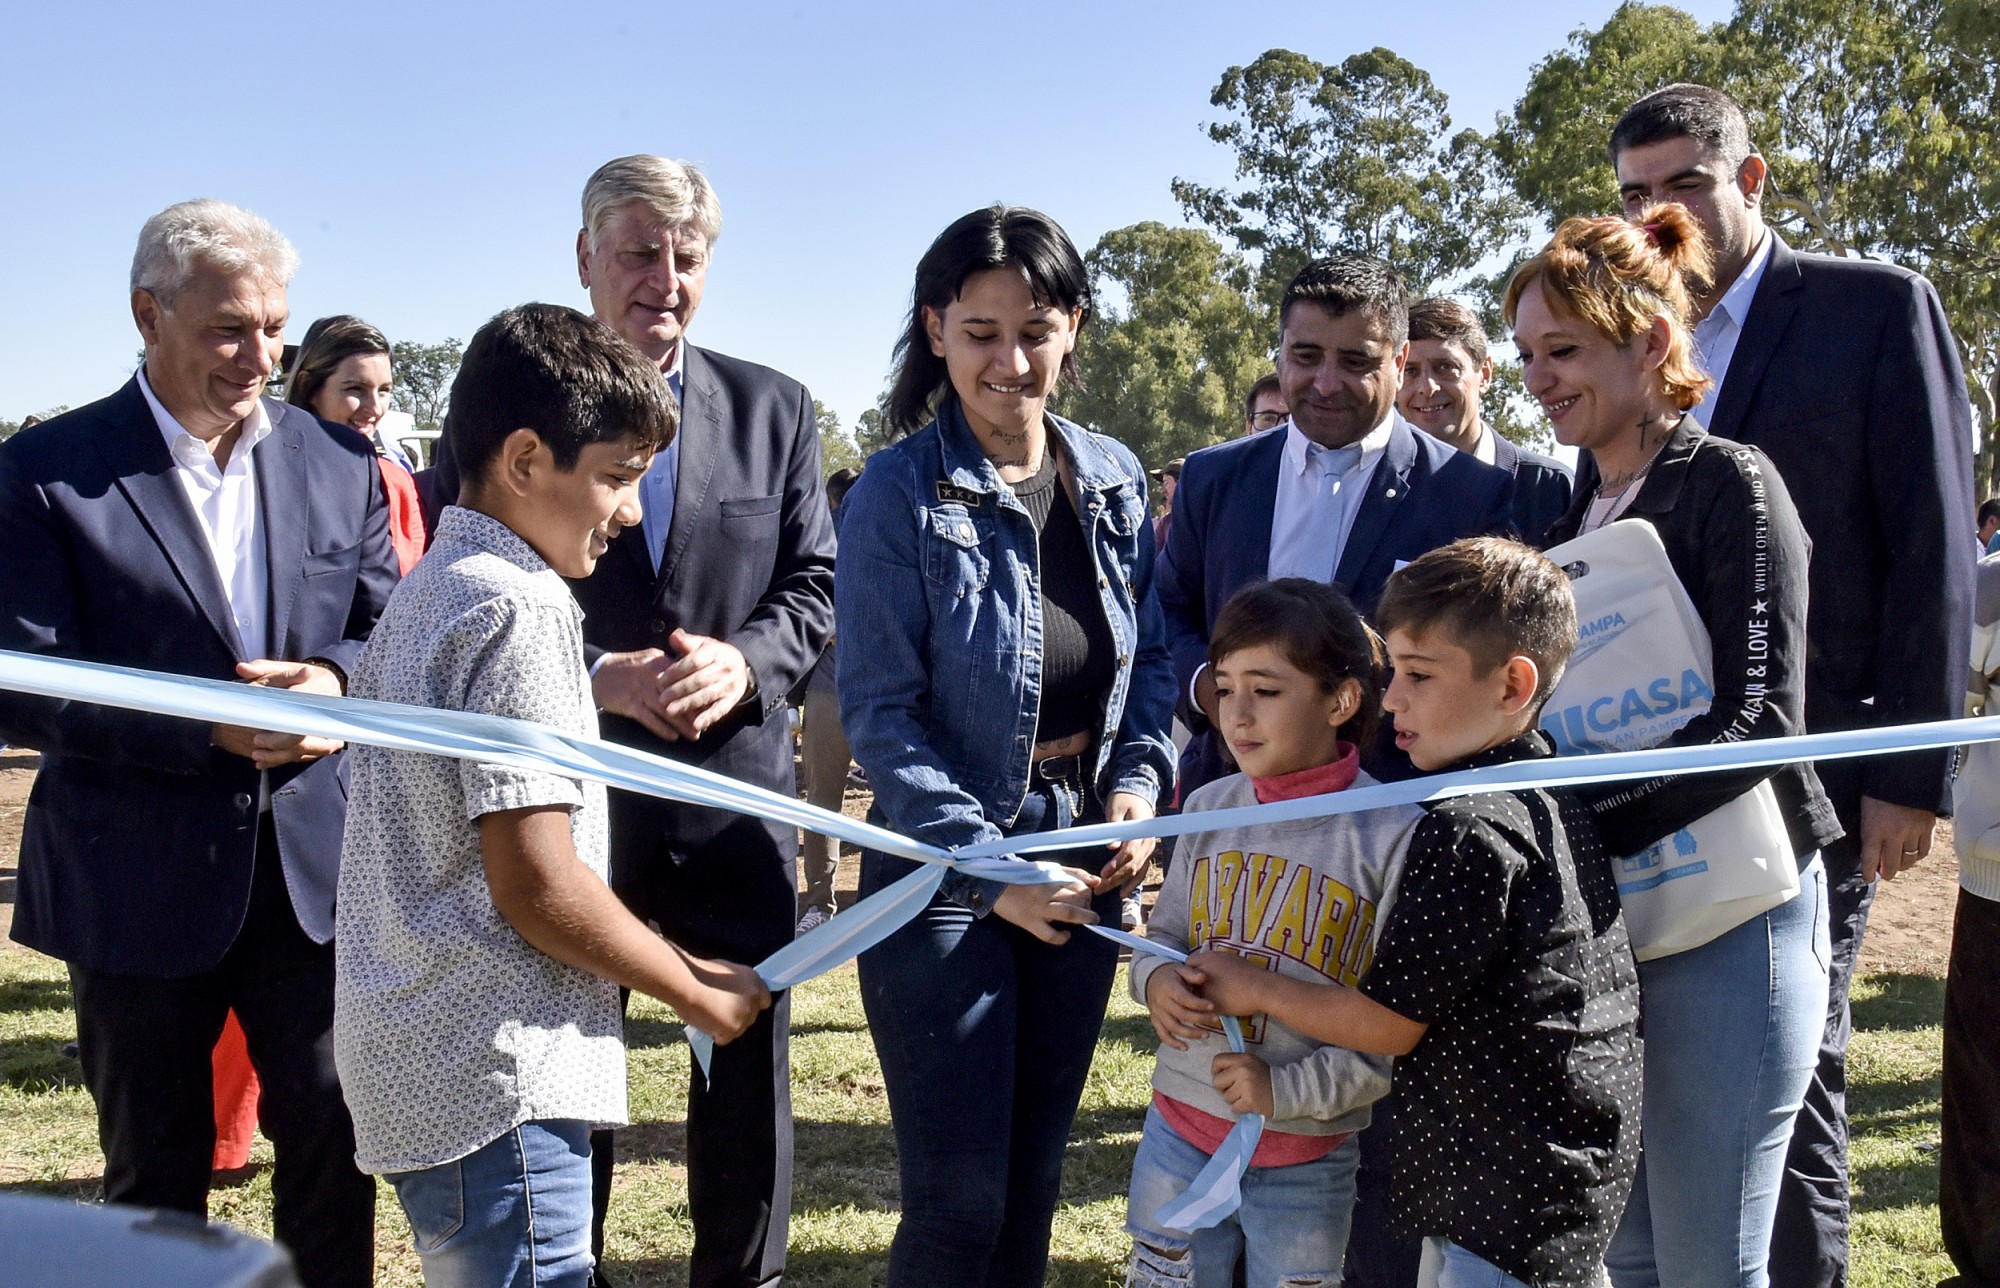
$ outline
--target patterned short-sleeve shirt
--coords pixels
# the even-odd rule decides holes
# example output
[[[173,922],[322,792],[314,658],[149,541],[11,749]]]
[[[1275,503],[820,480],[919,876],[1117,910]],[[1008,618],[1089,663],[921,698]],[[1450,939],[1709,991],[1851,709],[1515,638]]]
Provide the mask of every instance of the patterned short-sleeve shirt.
[[[1637,1171],[1642,1071],[1636,972],[1609,864],[1588,809],[1568,792],[1519,790],[1453,798],[1431,807],[1414,831],[1394,905],[1379,933],[1374,963],[1359,987],[1371,999],[1429,1028],[1414,1050],[1394,1062],[1393,1085],[1397,1100],[1389,1149],[1391,1223],[1408,1235],[1446,1237],[1536,1288],[1593,1288]],[[1551,754],[1547,737],[1536,731],[1453,766],[1470,768]]]
[[[616,985],[550,958],[527,943],[497,911],[486,883],[477,819],[491,812],[550,805],[570,807],[575,853],[601,879],[609,867],[606,801],[603,785],[525,770],[366,746],[349,751],[350,792],[336,915],[336,1058],[364,1172],[386,1174],[434,1166],[466,1156],[522,1122],[557,1118],[620,1125],[627,1110],[620,1002]],[[395,591],[349,681],[352,696],[523,719],[594,737],[598,724],[584,660],[580,610],[564,581],[511,528],[475,510],[446,508],[431,549]]]

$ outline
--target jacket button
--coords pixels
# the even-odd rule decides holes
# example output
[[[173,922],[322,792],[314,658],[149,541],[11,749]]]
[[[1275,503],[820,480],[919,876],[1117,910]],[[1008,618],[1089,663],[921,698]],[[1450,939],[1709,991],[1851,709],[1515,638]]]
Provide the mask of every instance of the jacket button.
[[[238,792],[233,798],[233,803],[236,808],[240,810],[249,808],[253,802],[253,798],[247,793]]]
[[[661,634],[666,632],[667,625],[663,619],[655,618],[648,622],[648,627],[651,632],[655,634]]]

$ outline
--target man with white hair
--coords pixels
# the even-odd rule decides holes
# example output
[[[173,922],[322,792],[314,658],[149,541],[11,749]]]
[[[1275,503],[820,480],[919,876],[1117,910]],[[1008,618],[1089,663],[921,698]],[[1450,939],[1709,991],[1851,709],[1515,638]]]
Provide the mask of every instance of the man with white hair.
[[[823,491],[821,452],[811,397],[803,386],[778,372],[686,343],[721,222],[720,202],[700,169],[660,157],[634,156],[608,161],[586,183],[576,257],[594,312],[659,365],[681,405],[681,430],[642,481],[643,525],[614,539],[594,576],[576,586],[607,736],[788,795],[797,791],[786,699],[816,662],[832,631],[833,529]],[[774,1284],[782,1277],[789,1215],[792,1131],[789,1097],[788,1004],[781,996],[749,1032],[715,1052],[711,1075],[692,1077],[687,1121],[690,1214],[695,1236],[690,1276],[694,1286]],[[673,941],[698,954],[754,963],[792,940],[797,919],[796,829],[718,811],[614,792],[611,807],[613,879],[622,895]],[[608,1199],[609,1141],[601,1174]]]
[[[374,1187],[354,1166],[354,1137],[332,1058],[333,901],[345,806],[339,743],[10,693],[0,694],[0,740],[41,750],[44,758],[25,821],[13,939],[69,964],[84,1078],[98,1109],[106,1200],[205,1214],[214,1131],[210,1054],[230,1010],[237,1012],[262,1086],[261,1125],[275,1147],[274,1226],[309,1288],[372,1282]],[[382,487],[368,440],[262,395],[281,348],[296,252],[262,217],[205,199],[169,206],[144,224],[131,271],[131,310],[144,340],[144,364],[116,394],[17,434],[0,446],[0,648],[336,695],[397,579]]]
[[[641,481],[643,523],[614,537],[592,576],[571,585],[585,613],[586,652],[606,737],[790,796],[797,792],[787,696],[808,674],[831,636],[834,532],[822,485],[821,451],[811,395],[779,372],[687,343],[721,221],[720,201],[698,167],[656,156],[634,155],[607,161],[586,182],[576,248],[579,275],[596,315],[658,365],[681,407],[680,431]],[[775,1284],[783,1275],[790,1201],[792,1144],[786,998],[782,993],[745,1035],[715,1051],[710,1076],[690,1075],[687,1139],[693,1288]],[[610,803],[612,882],[632,910],[692,953],[753,964],[793,940],[797,921],[797,830],[732,813],[613,791]],[[612,1176],[612,1133],[592,1138],[598,1253]],[[457,492],[456,463],[440,459],[436,491],[446,500]]]

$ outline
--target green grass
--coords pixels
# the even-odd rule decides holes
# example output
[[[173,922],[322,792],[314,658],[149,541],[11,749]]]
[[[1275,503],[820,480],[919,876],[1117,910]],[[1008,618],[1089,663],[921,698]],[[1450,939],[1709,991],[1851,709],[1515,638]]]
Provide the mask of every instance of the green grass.
[[[793,998],[793,1066],[797,1145],[789,1279],[803,1288],[853,1288],[878,1282],[897,1210],[895,1157],[884,1091],[850,968],[803,987]],[[1850,1069],[1856,1216],[1853,1277],[1855,1288],[1926,1288],[1953,1273],[1941,1250],[1936,1209],[1941,979],[1884,974],[1858,981],[1854,994],[1856,1033]],[[26,952],[0,952],[0,1188],[89,1197],[99,1176],[94,1117],[75,1062],[60,1051],[76,1035],[61,965]],[[1128,1244],[1122,1230],[1126,1177],[1144,1113],[1154,1040],[1141,1010],[1128,1001],[1120,979],[1064,1166],[1064,1205],[1058,1215],[1050,1283],[1075,1288],[1120,1283]],[[612,1209],[608,1260],[621,1285],[683,1285],[689,1240],[682,1135],[688,1050],[666,1009],[640,1000],[630,1022],[632,1113],[639,1126],[621,1135],[620,1187]],[[253,1176],[212,1196],[212,1216],[267,1236],[270,1229],[269,1145],[259,1140]],[[385,1185],[378,1200],[378,1283],[415,1286],[420,1278],[401,1213]]]

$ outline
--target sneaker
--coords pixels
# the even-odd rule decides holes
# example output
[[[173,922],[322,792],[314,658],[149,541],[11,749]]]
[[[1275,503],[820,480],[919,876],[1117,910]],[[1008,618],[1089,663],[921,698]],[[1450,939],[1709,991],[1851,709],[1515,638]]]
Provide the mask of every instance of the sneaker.
[[[1144,911],[1137,891],[1123,899],[1121,906],[1121,926],[1127,930],[1138,930],[1144,926]]]
[[[827,911],[817,906],[809,907],[797,924],[795,935],[802,936],[824,924],[831,919]]]

